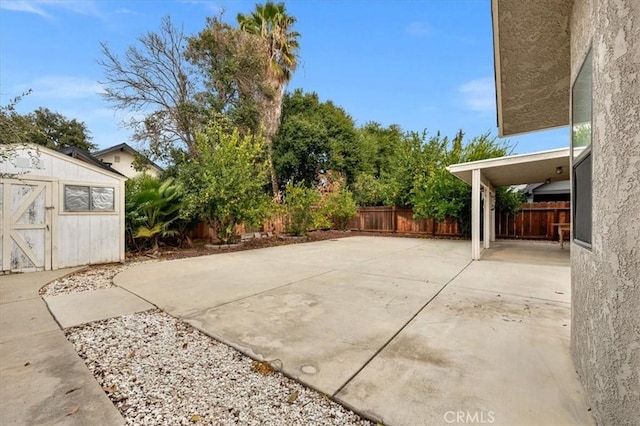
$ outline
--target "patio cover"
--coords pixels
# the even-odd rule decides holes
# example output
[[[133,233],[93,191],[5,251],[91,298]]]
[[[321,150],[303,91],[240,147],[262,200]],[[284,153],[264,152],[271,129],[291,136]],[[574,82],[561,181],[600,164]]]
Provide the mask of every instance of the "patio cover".
[[[480,260],[482,248],[491,248],[489,243],[495,240],[495,187],[532,183],[568,180],[570,175],[570,153],[569,148],[558,149],[489,159],[451,165],[447,168],[451,173],[472,186],[472,260]],[[480,243],[480,214],[484,214],[484,237],[482,247]],[[490,201],[484,203],[484,208],[482,213],[480,207],[481,196]]]

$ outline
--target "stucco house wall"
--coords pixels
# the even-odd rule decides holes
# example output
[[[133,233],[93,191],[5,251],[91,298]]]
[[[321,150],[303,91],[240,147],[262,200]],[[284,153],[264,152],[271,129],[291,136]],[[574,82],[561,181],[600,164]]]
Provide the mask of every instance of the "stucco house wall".
[[[92,153],[95,157],[104,162],[110,164],[111,167],[127,177],[132,178],[138,176],[143,173],[134,168],[134,163],[136,151],[127,144],[121,144],[99,151]],[[154,164],[148,164],[145,173],[154,177],[159,177],[161,170]]]
[[[640,142],[640,0],[580,0],[574,2],[570,20],[571,38],[571,79],[573,83],[590,46],[593,53],[593,107],[592,148],[593,170],[592,249],[573,243],[571,247],[572,315],[571,352],[598,425],[640,425]]]

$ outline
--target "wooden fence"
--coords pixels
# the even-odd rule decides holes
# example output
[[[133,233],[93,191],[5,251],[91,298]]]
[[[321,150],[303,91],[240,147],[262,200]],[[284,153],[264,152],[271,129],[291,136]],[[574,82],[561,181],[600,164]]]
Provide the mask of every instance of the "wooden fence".
[[[411,208],[387,207],[360,207],[357,215],[347,223],[347,229],[362,231],[419,234],[423,235],[440,236],[459,237],[463,236],[459,229],[457,221],[453,219],[447,219],[443,221],[437,221],[434,219],[413,219],[413,212]]]
[[[540,202],[524,204],[520,207],[519,212],[515,215],[504,213],[496,214],[496,238],[512,238],[556,240],[559,238],[558,231],[558,227],[553,225],[559,223],[570,223],[570,201],[559,201],[557,202]]]
[[[510,238],[558,240],[558,228],[553,224],[564,223],[570,223],[570,202],[562,201],[560,202],[541,202],[525,204],[521,206],[518,213],[514,215],[504,212],[497,212],[496,217],[496,238]],[[434,236],[462,237],[462,233],[456,220],[450,219],[439,221],[432,219],[414,219],[412,209],[408,208],[386,207],[362,207],[356,216],[349,221],[348,228],[352,230],[384,232],[411,233]]]
[[[360,207],[357,215],[350,219],[347,225],[347,229],[357,231],[426,235],[434,237],[463,237],[458,222],[454,219],[447,219],[440,221],[433,219],[414,219],[412,208],[388,207]],[[558,230],[554,223],[570,223],[570,202],[561,202],[541,202],[525,204],[521,206],[518,213],[514,215],[501,212],[496,213],[496,238],[558,240]],[[260,227],[250,227],[243,225],[236,226],[236,234],[247,232],[271,232],[276,235],[284,232],[287,218],[283,215],[276,215]],[[206,223],[200,223],[194,233],[194,238],[212,238],[215,234],[214,230],[210,229]]]

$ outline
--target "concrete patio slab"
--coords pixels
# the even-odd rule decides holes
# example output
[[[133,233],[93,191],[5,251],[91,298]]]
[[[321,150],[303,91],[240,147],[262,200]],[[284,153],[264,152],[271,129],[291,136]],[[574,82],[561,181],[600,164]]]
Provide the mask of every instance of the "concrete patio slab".
[[[570,266],[570,244],[565,244],[565,248],[561,249],[558,242],[540,241],[502,240],[491,242],[491,248],[487,249],[482,252],[482,260],[489,260],[504,261],[512,263],[546,264],[551,265]]]
[[[189,315],[209,308],[257,294],[328,272],[329,268],[290,263],[279,260],[267,261],[260,258],[252,260],[234,256],[220,255],[142,265],[125,271],[114,278],[114,284],[133,292],[164,310],[175,315]]]
[[[0,423],[4,425],[124,425],[124,420],[105,394],[56,323],[38,293],[39,288],[49,282],[80,269],[75,268],[62,270],[0,276],[0,314],[2,318],[0,332]]]
[[[465,267],[471,263],[467,252],[464,256],[443,255],[439,256],[425,252],[416,248],[412,248],[380,258],[374,259],[344,268],[344,269],[355,272],[373,274],[390,278],[394,277],[412,280],[417,280],[427,282],[445,284],[453,278]]]
[[[114,278],[116,283],[193,324],[206,333],[258,359],[271,360],[287,374],[316,389],[333,396],[355,410],[390,425],[450,424],[452,419],[443,417],[451,410],[456,417],[463,411],[479,422],[505,424],[592,424],[569,354],[569,267],[543,252],[554,248],[546,244],[532,251],[523,243],[510,248],[516,253],[501,254],[493,259],[515,257],[516,262],[497,260],[470,263],[469,241],[456,241],[369,237],[351,238],[142,265],[128,270]]]
[[[565,266],[548,265],[487,261],[474,262],[467,268],[452,282],[451,287],[459,288],[463,287],[471,289],[482,290],[496,294],[507,294],[520,296],[528,298],[536,298],[567,303],[571,303],[570,276],[570,268]]]
[[[416,424],[443,425],[455,423],[458,413],[464,413],[465,419],[476,419],[474,423],[489,423],[499,425],[588,425],[594,423],[587,409],[569,352],[570,308],[568,303],[509,295],[523,292],[517,280],[502,279],[503,268],[490,275],[502,290],[498,292],[473,289],[456,285],[459,279],[474,268],[469,267],[440,294],[335,397],[349,406],[357,407],[391,425],[412,425]],[[555,287],[555,267],[538,266],[537,275],[541,287]],[[569,292],[567,280],[564,290]]]
[[[298,283],[211,309],[202,314],[185,317],[188,322],[216,338],[256,358],[263,360],[277,360],[285,373],[322,392],[330,395],[334,393],[431,298],[440,290],[441,285],[359,274],[342,271],[333,271]]]
[[[45,296],[44,299],[52,313],[62,328],[66,328],[92,322],[111,318],[143,311],[155,308],[152,304],[121,288],[111,288],[53,296]]]
[[[57,324],[53,321],[49,312],[43,308],[42,299],[28,299],[18,302],[3,303],[0,312],[0,335],[4,341],[24,336],[26,334],[42,333],[48,331],[59,330]]]

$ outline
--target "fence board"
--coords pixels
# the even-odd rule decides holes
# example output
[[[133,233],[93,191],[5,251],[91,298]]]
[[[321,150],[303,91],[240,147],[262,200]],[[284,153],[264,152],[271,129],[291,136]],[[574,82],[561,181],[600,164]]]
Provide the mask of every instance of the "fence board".
[[[496,237],[501,238],[512,238],[535,239],[557,240],[559,238],[557,226],[554,226],[555,223],[570,223],[570,202],[566,201],[561,201],[557,202],[540,202],[523,204],[516,215],[512,215],[505,212],[499,212],[496,215]]]

